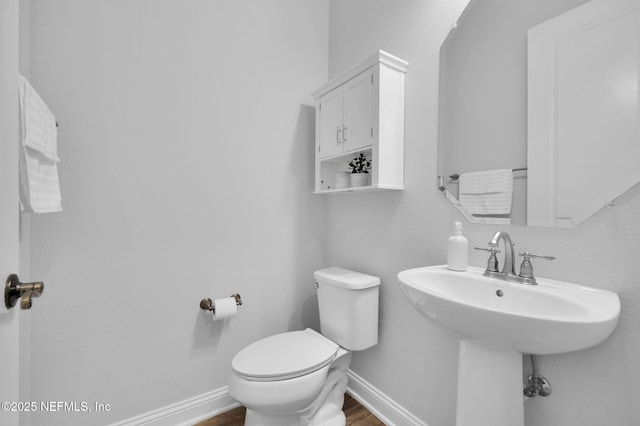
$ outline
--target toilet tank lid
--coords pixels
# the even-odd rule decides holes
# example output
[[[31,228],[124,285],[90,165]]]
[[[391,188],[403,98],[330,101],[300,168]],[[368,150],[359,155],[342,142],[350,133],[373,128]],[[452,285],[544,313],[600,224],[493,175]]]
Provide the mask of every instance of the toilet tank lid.
[[[380,278],[373,276],[337,267],[332,267],[323,269],[314,272],[314,278],[316,281],[348,289],[358,290],[372,287],[380,285]]]

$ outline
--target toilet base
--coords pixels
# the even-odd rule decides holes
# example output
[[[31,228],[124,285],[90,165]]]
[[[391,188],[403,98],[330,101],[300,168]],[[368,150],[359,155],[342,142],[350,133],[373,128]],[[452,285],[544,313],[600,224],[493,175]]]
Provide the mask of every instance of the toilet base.
[[[346,417],[342,409],[348,380],[346,372],[351,361],[352,356],[350,351],[340,348],[327,376],[321,391],[314,401],[305,410],[290,412],[267,410],[254,410],[247,408],[245,420],[245,426],[346,426]]]
[[[346,415],[341,411],[331,419],[326,419],[320,423],[311,423],[302,420],[299,414],[287,415],[271,415],[262,413],[258,413],[247,408],[244,426],[249,426],[346,426]]]
[[[244,426],[300,426],[300,417],[298,414],[282,415],[284,414],[276,415],[271,415],[257,412],[247,408],[245,418]]]

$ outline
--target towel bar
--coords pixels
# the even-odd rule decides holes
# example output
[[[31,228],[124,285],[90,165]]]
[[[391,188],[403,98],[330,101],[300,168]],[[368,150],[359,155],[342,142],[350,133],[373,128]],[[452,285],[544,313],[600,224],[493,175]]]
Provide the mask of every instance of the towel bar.
[[[449,176],[449,178],[453,180],[458,180],[460,176],[460,174],[456,173]],[[527,169],[527,167],[524,167],[520,168],[516,168],[512,169],[512,172],[521,171],[526,171]]]

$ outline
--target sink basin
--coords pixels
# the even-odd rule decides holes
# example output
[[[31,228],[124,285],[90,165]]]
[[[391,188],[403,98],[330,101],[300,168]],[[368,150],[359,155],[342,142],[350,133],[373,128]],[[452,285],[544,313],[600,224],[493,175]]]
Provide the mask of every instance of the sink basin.
[[[490,425],[495,426],[524,426],[522,354],[555,354],[585,349],[603,342],[616,327],[620,313],[620,301],[616,294],[608,291],[537,277],[538,285],[526,285],[483,276],[483,269],[470,266],[466,272],[454,272],[444,265],[411,269],[400,272],[398,278],[403,292],[416,310],[460,339],[459,347],[456,426]]]
[[[397,274],[402,291],[416,310],[460,339],[459,349],[456,426],[490,425],[495,426],[524,426],[522,354],[555,354],[585,349],[603,342],[616,327],[620,314],[620,301],[616,294],[608,291],[537,277],[538,285],[527,285],[483,276],[484,269],[470,266],[466,272],[454,272],[443,265],[405,270]]]
[[[555,354],[585,349],[603,342],[615,328],[620,314],[620,302],[617,294],[604,290],[541,278],[537,279],[539,285],[527,285],[499,280],[483,276],[483,269],[470,266],[466,272],[454,272],[443,265],[405,270],[397,274],[402,290],[412,305],[423,315],[463,340],[479,342],[493,342],[508,346],[517,352],[529,354]]]

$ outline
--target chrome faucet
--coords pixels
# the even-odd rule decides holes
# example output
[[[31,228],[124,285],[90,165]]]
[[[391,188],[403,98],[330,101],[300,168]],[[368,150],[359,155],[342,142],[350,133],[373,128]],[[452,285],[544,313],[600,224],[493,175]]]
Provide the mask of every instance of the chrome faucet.
[[[497,249],[499,245],[500,240],[503,240],[505,245],[504,264],[501,273],[502,274],[513,276],[517,276],[516,272],[515,272],[513,243],[508,233],[503,231],[499,231],[494,234],[493,239],[489,242],[489,246]]]
[[[554,256],[543,256],[529,253],[527,251],[519,253],[524,259],[520,267],[520,273],[516,274],[515,269],[514,256],[514,244],[507,232],[498,230],[488,244],[490,248],[484,248],[474,247],[478,250],[490,251],[490,256],[486,269],[483,275],[503,280],[533,285],[537,284],[536,280],[533,274],[533,269],[530,258],[541,258],[547,260],[555,260]],[[505,247],[504,264],[501,272],[498,269],[498,263],[496,255],[499,251],[499,244],[502,239]]]

